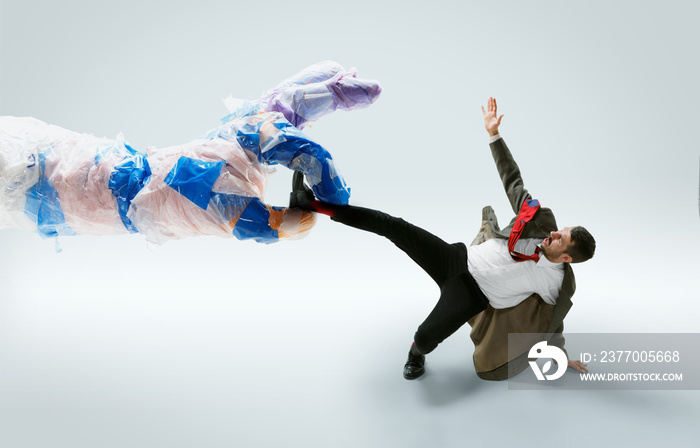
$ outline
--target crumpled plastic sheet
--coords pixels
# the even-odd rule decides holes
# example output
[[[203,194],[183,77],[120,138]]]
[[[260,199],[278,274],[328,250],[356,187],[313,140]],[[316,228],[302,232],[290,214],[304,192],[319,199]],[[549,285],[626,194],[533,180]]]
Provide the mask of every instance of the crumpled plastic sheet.
[[[0,228],[18,228],[36,231],[44,237],[81,234],[102,235],[140,233],[152,244],[198,235],[214,235],[268,243],[305,236],[315,223],[314,212],[267,205],[263,200],[270,166],[278,164],[302,172],[319,200],[338,205],[348,204],[350,190],[336,168],[331,154],[300,131],[306,124],[336,110],[350,110],[367,107],[378,98],[381,88],[376,81],[360,79],[354,69],[346,71],[338,63],[327,61],[312,66],[289,78],[252,102],[229,97],[223,101],[231,113],[222,119],[220,125],[199,138],[185,144],[159,149],[151,147],[141,151],[130,146],[121,134],[112,140],[74,132],[32,118],[0,117]]]

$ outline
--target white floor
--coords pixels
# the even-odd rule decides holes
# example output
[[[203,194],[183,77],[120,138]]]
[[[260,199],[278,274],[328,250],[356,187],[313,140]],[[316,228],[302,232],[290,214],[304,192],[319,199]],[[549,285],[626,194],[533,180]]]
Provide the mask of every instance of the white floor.
[[[33,260],[7,260],[1,279],[4,292],[0,307],[0,442],[6,447],[151,447],[229,446],[382,447],[427,446],[458,447],[479,444],[534,446],[550,441],[566,447],[601,446],[696,446],[694,427],[700,404],[698,391],[509,391],[507,383],[478,380],[471,362],[472,345],[465,327],[428,356],[427,373],[417,381],[405,381],[400,374],[414,329],[427,314],[437,293],[429,278],[387,242],[326,221],[306,241],[266,247],[234,241],[204,239],[172,243],[150,252],[137,237],[108,240],[84,238],[63,239],[64,253],[54,254],[52,244],[31,234],[9,233],[8,251],[21,245],[38,256]],[[572,331],[652,331],[642,317],[634,323],[615,311],[594,322],[588,295],[577,301],[566,323]],[[354,235],[356,240],[333,245],[325,238]],[[653,331],[673,332],[672,324],[659,324]],[[357,262],[365,252],[371,255],[363,266]],[[269,260],[254,257],[262,250],[270,254]],[[106,244],[103,258],[91,255]],[[685,323],[678,331],[692,331],[693,326]],[[183,249],[191,256],[185,259],[176,255]]]

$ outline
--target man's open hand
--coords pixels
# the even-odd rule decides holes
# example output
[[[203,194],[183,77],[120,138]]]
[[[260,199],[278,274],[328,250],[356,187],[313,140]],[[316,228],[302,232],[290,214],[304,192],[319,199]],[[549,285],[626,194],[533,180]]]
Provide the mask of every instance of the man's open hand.
[[[497,107],[496,98],[490,97],[488,101],[487,107],[486,111],[483,106],[481,106],[484,117],[485,127],[488,133],[492,136],[497,134],[503,115],[497,116]]]
[[[584,373],[588,372],[588,369],[586,369],[587,364],[582,363],[580,360],[570,360],[569,358],[568,363],[568,367],[570,367],[582,373]]]

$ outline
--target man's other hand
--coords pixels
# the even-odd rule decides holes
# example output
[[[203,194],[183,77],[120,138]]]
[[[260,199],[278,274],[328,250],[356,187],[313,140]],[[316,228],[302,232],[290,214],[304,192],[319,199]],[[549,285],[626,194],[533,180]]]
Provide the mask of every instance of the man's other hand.
[[[579,360],[570,360],[569,358],[568,363],[568,367],[570,367],[582,373],[587,373],[588,369],[584,368],[588,365],[583,363]]]
[[[496,98],[490,97],[488,101],[487,107],[486,111],[483,106],[481,106],[484,117],[485,127],[491,137],[499,133],[498,128],[500,125],[503,115],[498,116],[497,111],[497,107]]]

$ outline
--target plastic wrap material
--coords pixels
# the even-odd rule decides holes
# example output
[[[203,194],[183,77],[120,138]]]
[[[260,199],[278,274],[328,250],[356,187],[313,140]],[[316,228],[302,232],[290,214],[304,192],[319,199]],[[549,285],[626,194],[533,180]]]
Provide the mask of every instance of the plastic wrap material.
[[[315,216],[312,212],[267,205],[263,200],[270,165],[278,164],[302,172],[319,200],[339,205],[348,204],[350,191],[336,167],[331,154],[300,131],[306,123],[339,109],[348,110],[370,106],[381,92],[378,82],[358,79],[354,69],[348,72],[336,63],[329,61],[309,67],[251,102],[228,98],[224,101],[231,112],[220,125],[202,137],[185,144],[159,149],[137,150],[129,146],[121,134],[112,140],[74,132],[30,118],[0,117],[0,228],[12,227],[36,231],[44,237],[83,234],[101,235],[142,232],[150,243],[160,244],[168,240],[200,235],[212,235],[250,239],[264,243],[304,236],[314,225]]]

